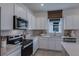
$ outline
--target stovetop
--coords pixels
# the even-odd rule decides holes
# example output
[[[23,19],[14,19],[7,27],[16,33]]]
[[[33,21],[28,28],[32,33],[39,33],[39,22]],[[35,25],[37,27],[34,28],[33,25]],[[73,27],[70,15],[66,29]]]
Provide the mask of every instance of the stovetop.
[[[23,39],[23,43],[22,44],[23,46],[28,44],[34,41],[32,40]]]

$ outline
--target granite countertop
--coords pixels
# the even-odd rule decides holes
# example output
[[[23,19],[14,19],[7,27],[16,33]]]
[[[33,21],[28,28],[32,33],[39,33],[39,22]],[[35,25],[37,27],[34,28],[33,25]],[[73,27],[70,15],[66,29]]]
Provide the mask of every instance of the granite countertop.
[[[14,45],[8,44],[6,48],[1,48],[1,56],[6,56],[15,51],[16,49],[21,48],[21,45]]]
[[[79,43],[73,43],[63,42],[61,43],[63,47],[70,56],[79,56]]]
[[[62,36],[62,38],[77,38],[79,37],[74,37]]]

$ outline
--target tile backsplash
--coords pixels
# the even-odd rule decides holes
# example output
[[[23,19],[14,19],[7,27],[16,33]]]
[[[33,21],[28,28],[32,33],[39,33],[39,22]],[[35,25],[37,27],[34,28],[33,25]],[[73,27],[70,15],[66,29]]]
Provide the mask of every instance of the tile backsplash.
[[[14,35],[23,34],[23,31],[21,30],[4,30],[6,31],[1,31],[1,36],[5,36]]]
[[[71,30],[64,30],[64,36],[68,36],[71,37]]]
[[[75,34],[76,32],[76,37],[79,37],[79,30],[76,30]]]
[[[64,32],[64,36],[74,37],[72,36],[76,37],[79,37],[79,30],[65,30]]]
[[[32,30],[32,35],[35,36],[41,36],[41,34],[47,34],[46,30]]]

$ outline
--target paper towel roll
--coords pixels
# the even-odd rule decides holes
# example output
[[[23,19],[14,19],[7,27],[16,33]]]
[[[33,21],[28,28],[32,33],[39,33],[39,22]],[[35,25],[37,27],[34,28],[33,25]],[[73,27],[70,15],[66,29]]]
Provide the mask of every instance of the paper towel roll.
[[[6,48],[7,43],[6,42],[6,38],[2,38],[1,45],[2,48]]]

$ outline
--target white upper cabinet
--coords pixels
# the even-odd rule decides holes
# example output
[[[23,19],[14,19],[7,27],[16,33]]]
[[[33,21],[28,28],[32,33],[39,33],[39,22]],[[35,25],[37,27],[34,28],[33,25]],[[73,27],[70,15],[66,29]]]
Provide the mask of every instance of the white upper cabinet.
[[[28,29],[35,29],[35,17],[32,12],[31,10],[27,9],[26,12],[26,17],[28,21]]]
[[[13,17],[15,15],[24,19],[27,20],[27,13],[26,13],[26,9],[28,9],[28,8],[26,8],[26,6],[23,5],[23,4],[14,4],[14,3],[0,3],[0,7],[1,7],[1,30],[13,30]],[[28,20],[30,19],[30,17],[29,18]],[[30,16],[30,15],[29,16]]]
[[[36,19],[35,20],[35,29],[47,29],[47,24],[48,26],[47,21],[48,23],[47,16],[47,12],[35,12],[34,14]]]
[[[74,30],[79,29],[79,25],[78,27],[79,23],[79,11],[78,13],[79,9],[79,8],[72,8],[64,10],[63,11],[64,23],[64,29],[76,29]]]
[[[14,4],[10,3],[6,4],[8,3],[2,3],[0,4],[1,10],[1,30],[13,30],[13,16],[15,15],[22,18],[26,20],[28,20],[28,29],[47,29],[48,25],[47,27],[47,12],[38,12],[35,14],[34,15],[35,11],[34,13],[26,6],[22,4],[16,4],[12,3]]]
[[[31,28],[34,29],[35,29],[36,21],[35,23],[36,19],[35,17],[32,13],[32,19],[30,23],[31,23]]]
[[[68,16],[64,17],[64,29],[79,29],[79,25],[78,27],[79,23],[79,16],[73,15],[72,16]]]
[[[73,29],[79,29],[79,16],[73,16]]]
[[[13,28],[13,4],[7,3],[0,3],[1,11],[1,30],[12,30]]]
[[[73,25],[72,20],[73,19],[72,16],[68,16],[64,17],[64,29],[72,29],[73,27],[72,23]]]
[[[22,18],[26,20],[26,7],[24,5],[20,4],[15,4],[15,15]]]
[[[23,18],[24,19],[28,21],[28,29],[32,30],[33,29],[37,29],[35,28],[36,26],[35,27],[36,23],[35,17],[33,13],[27,6],[20,4],[15,4],[15,15],[16,15]]]

